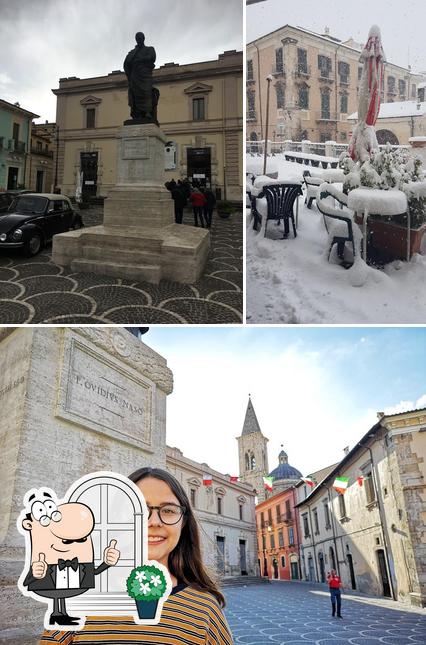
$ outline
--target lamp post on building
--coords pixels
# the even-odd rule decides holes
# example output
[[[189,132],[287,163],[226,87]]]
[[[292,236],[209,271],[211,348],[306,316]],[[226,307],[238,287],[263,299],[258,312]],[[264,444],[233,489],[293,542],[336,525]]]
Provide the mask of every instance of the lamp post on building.
[[[263,175],[267,174],[266,173],[267,154],[268,138],[269,116],[269,106],[270,88],[271,82],[273,79],[272,75],[269,75],[266,79],[268,84],[267,87],[267,93],[266,116],[265,135],[264,150],[264,154]]]

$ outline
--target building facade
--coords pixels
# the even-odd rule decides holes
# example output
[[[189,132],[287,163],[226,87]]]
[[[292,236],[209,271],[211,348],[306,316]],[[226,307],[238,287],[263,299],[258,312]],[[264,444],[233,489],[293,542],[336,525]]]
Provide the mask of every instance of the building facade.
[[[327,571],[333,568],[339,572],[344,586],[362,592],[406,602],[418,606],[426,606],[426,536],[424,519],[426,511],[425,457],[426,453],[426,408],[389,416],[381,415],[378,422],[325,478],[303,499],[307,491],[303,486],[297,486],[298,507],[300,519],[302,575],[304,579],[325,583]],[[350,479],[345,493],[338,493],[333,487],[336,476]]]
[[[347,121],[347,116],[357,110],[357,98],[362,69],[359,59],[362,46],[351,39],[343,42],[327,33],[321,35],[302,28],[286,25],[247,44],[247,70],[246,81],[247,103],[247,139],[253,141],[265,139],[267,77],[272,75],[270,91],[269,128],[268,139],[279,141],[285,140],[323,142],[329,140],[344,143],[349,141],[352,124]],[[414,74],[408,69],[386,62],[382,102],[403,101],[417,98],[417,86],[423,79],[422,75]]]
[[[234,50],[221,53],[217,60],[185,65],[168,63],[153,71],[154,85],[159,88],[158,121],[168,140],[165,150],[166,180],[188,177],[203,179],[219,192],[221,199],[242,200],[242,146],[243,94],[242,53]],[[123,121],[129,118],[127,79],[123,71],[118,70],[101,77],[82,79],[72,77],[60,79],[59,88],[52,90],[57,97],[58,153],[58,170],[57,183],[65,194],[74,195],[78,174],[83,171],[83,192],[88,195],[106,196],[115,184],[117,151],[116,134]]]
[[[297,512],[294,507],[296,499],[294,485],[284,491],[274,494],[256,506],[256,518],[259,568],[262,575],[270,579],[289,580],[296,580],[300,578],[299,552],[300,545]]]
[[[211,469],[206,463],[200,464],[185,457],[179,449],[166,447],[166,469],[179,480],[187,493],[198,520],[201,531],[201,540],[205,562],[222,577],[227,576],[258,575],[255,521],[255,512],[254,491],[251,485],[237,482],[230,482],[230,477]],[[208,486],[203,485],[203,474],[207,471],[212,477],[212,485]]]
[[[31,132],[32,120],[39,116],[20,107],[19,103],[13,104],[0,99],[0,190],[14,190],[20,188],[28,187],[31,162]]]
[[[31,137],[31,153],[29,165],[28,189],[37,192],[44,192],[49,193],[54,191],[54,168],[53,164],[54,146],[54,139],[56,124],[45,123],[40,125],[36,124],[32,124]]]

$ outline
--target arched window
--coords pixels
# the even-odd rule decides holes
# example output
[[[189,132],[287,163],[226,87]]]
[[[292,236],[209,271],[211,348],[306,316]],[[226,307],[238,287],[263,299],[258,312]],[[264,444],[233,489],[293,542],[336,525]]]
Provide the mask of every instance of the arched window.
[[[254,454],[252,453],[250,457],[250,469],[253,470],[256,468],[256,462]]]
[[[245,456],[245,470],[249,470],[250,468],[250,458],[248,453],[246,453]]]
[[[384,145],[388,143],[392,145],[399,145],[399,141],[395,134],[391,131],[384,129],[380,130],[379,129],[376,133],[378,143]]]
[[[92,610],[97,612],[111,609],[115,611],[125,607],[129,598],[126,591],[126,580],[133,568],[142,563],[147,554],[142,554],[142,515],[144,510],[139,497],[129,480],[128,484],[112,476],[98,476],[81,483],[71,492],[69,501],[83,503],[90,507],[96,520],[92,534],[95,566],[102,562],[103,552],[111,539],[117,539],[117,547],[121,553],[119,561],[116,566],[110,568],[101,575],[95,576],[96,587],[84,594],[84,600],[79,600],[79,596],[67,600],[71,612],[74,605],[76,612],[82,602],[87,614]],[[132,615],[134,608],[130,602],[128,606]]]

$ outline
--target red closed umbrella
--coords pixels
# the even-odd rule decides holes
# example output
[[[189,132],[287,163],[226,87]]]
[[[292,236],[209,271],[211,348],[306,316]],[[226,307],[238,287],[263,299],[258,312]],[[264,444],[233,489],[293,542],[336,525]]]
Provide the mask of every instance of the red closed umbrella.
[[[367,42],[360,56],[360,61],[364,64],[361,78],[358,102],[358,122],[349,145],[349,153],[353,160],[362,162],[369,159],[371,151],[379,148],[374,128],[380,109],[380,97],[383,80],[385,56],[382,46],[379,26],[373,25],[370,29]]]

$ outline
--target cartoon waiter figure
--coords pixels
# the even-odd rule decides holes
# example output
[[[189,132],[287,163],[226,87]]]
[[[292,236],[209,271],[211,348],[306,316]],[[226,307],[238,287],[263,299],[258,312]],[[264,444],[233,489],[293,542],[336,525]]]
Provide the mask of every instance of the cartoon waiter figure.
[[[30,532],[31,552],[30,567],[22,584],[29,591],[42,597],[53,600],[53,610],[49,618],[49,625],[77,625],[81,619],[67,615],[65,602],[67,598],[82,594],[95,586],[95,577],[118,562],[121,553],[116,549],[116,540],[112,539],[104,551],[102,563],[96,568],[94,564],[94,554],[91,534],[95,523],[93,513],[89,507],[81,503],[64,503],[57,505],[53,492],[46,488],[39,491],[33,489],[26,496],[26,514],[22,522],[22,529]]]

